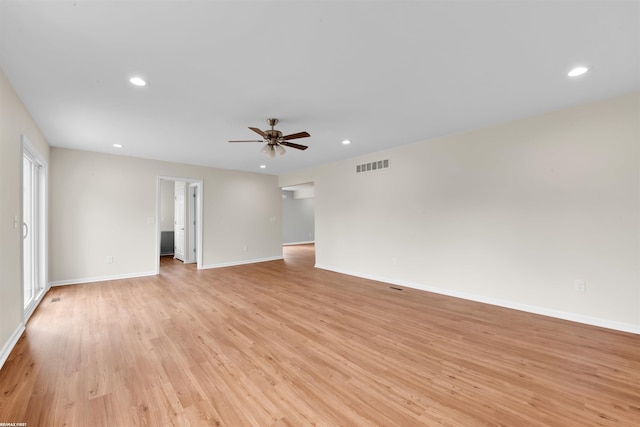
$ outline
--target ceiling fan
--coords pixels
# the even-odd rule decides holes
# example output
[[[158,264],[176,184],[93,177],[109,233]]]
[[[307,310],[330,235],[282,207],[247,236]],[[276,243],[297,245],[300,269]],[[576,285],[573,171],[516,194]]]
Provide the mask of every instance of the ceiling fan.
[[[305,150],[309,146],[289,142],[289,140],[310,137],[309,133],[305,131],[283,136],[281,131],[274,129],[274,126],[278,123],[278,119],[274,118],[270,118],[266,121],[272,128],[264,131],[254,127],[250,127],[248,128],[257,133],[264,138],[261,140],[230,140],[229,143],[244,142],[267,142],[267,145],[260,151],[270,157],[275,157],[276,152],[281,155],[284,155],[286,151],[284,147],[285,146],[301,150]]]

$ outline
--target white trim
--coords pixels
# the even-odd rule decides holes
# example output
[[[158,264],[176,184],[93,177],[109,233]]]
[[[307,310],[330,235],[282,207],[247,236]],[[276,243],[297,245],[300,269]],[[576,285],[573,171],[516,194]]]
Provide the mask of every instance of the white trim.
[[[257,259],[244,260],[228,262],[223,263],[209,264],[202,267],[204,269],[218,268],[256,263],[280,260],[284,259],[283,256],[274,256],[276,257],[256,258]]]
[[[40,200],[38,201],[42,207],[42,216],[38,225],[39,257],[38,280],[42,282],[43,288],[39,295],[35,297],[29,307],[24,307],[24,283],[21,283],[23,299],[22,303],[23,315],[23,321],[25,324],[43,299],[50,287],[48,283],[48,272],[49,268],[48,257],[49,192],[49,168],[47,160],[30,140],[26,134],[21,134],[22,152],[22,157],[26,153],[40,164],[42,168],[41,175],[42,187],[39,192]],[[21,253],[21,268],[23,271],[23,259],[24,255]]]
[[[62,286],[107,281],[127,279],[134,278],[152,276],[158,274],[154,271],[149,271],[147,272],[142,272],[136,273],[124,274],[86,278],[62,280],[51,282],[49,284],[50,287],[57,286]]]
[[[198,222],[198,214],[197,216],[198,206],[201,201],[200,186],[196,183],[187,183],[186,189],[187,191],[187,196],[186,200],[188,201],[186,209],[188,213],[187,217],[189,221],[188,225],[189,235],[188,240],[189,244],[187,250],[187,254],[185,254],[185,263],[189,264],[198,262],[194,257],[194,251],[196,255],[199,253],[197,244],[198,242],[197,233],[202,224]],[[196,227],[192,226],[195,221]],[[193,198],[195,200],[195,207]]]
[[[537,306],[519,303],[512,301],[452,290],[444,288],[397,280],[386,277],[382,277],[364,274],[346,270],[339,269],[319,264],[315,264],[316,268],[327,270],[339,273],[371,280],[407,287],[420,290],[497,306],[546,316],[615,330],[637,334],[640,334],[640,325],[636,325],[628,323],[620,322],[599,318]]]
[[[312,240],[312,241],[293,242],[282,243],[283,246],[296,245],[313,244],[316,242]]]
[[[13,333],[0,352],[0,367],[1,369],[8,358],[11,352],[17,343],[25,329],[25,324],[21,322],[17,329]]]

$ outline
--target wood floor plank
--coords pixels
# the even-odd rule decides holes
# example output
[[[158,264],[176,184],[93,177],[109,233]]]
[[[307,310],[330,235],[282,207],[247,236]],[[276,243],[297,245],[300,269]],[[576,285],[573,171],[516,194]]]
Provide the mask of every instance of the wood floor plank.
[[[313,245],[285,247],[285,260],[202,271],[169,258],[161,259],[161,274],[157,276],[54,288],[46,296],[0,372],[0,422],[27,422],[29,426],[338,426],[638,426],[640,418],[640,336],[540,316],[410,289],[394,290],[387,284],[315,269]]]

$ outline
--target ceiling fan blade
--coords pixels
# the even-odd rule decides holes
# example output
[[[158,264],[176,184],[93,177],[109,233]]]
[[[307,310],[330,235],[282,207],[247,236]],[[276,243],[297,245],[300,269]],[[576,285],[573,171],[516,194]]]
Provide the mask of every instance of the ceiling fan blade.
[[[308,146],[303,145],[289,142],[285,141],[282,141],[278,143],[281,145],[283,145],[288,147],[295,148],[300,150],[304,150],[308,148]]]
[[[286,141],[287,140],[302,138],[309,137],[311,136],[308,132],[304,131],[305,132],[300,132],[293,134],[287,135],[282,137],[281,139]]]
[[[261,140],[229,140],[228,142],[232,143],[243,142],[264,142]]]
[[[261,135],[261,136],[266,138],[267,135],[261,130],[258,128],[252,127],[250,127],[248,128],[255,132]]]

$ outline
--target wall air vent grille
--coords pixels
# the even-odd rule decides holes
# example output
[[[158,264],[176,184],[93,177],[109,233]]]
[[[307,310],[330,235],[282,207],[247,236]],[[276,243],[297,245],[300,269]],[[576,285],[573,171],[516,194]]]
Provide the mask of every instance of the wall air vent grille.
[[[389,159],[384,159],[386,160],[382,160],[356,165],[356,173],[367,172],[387,168],[389,167]]]

